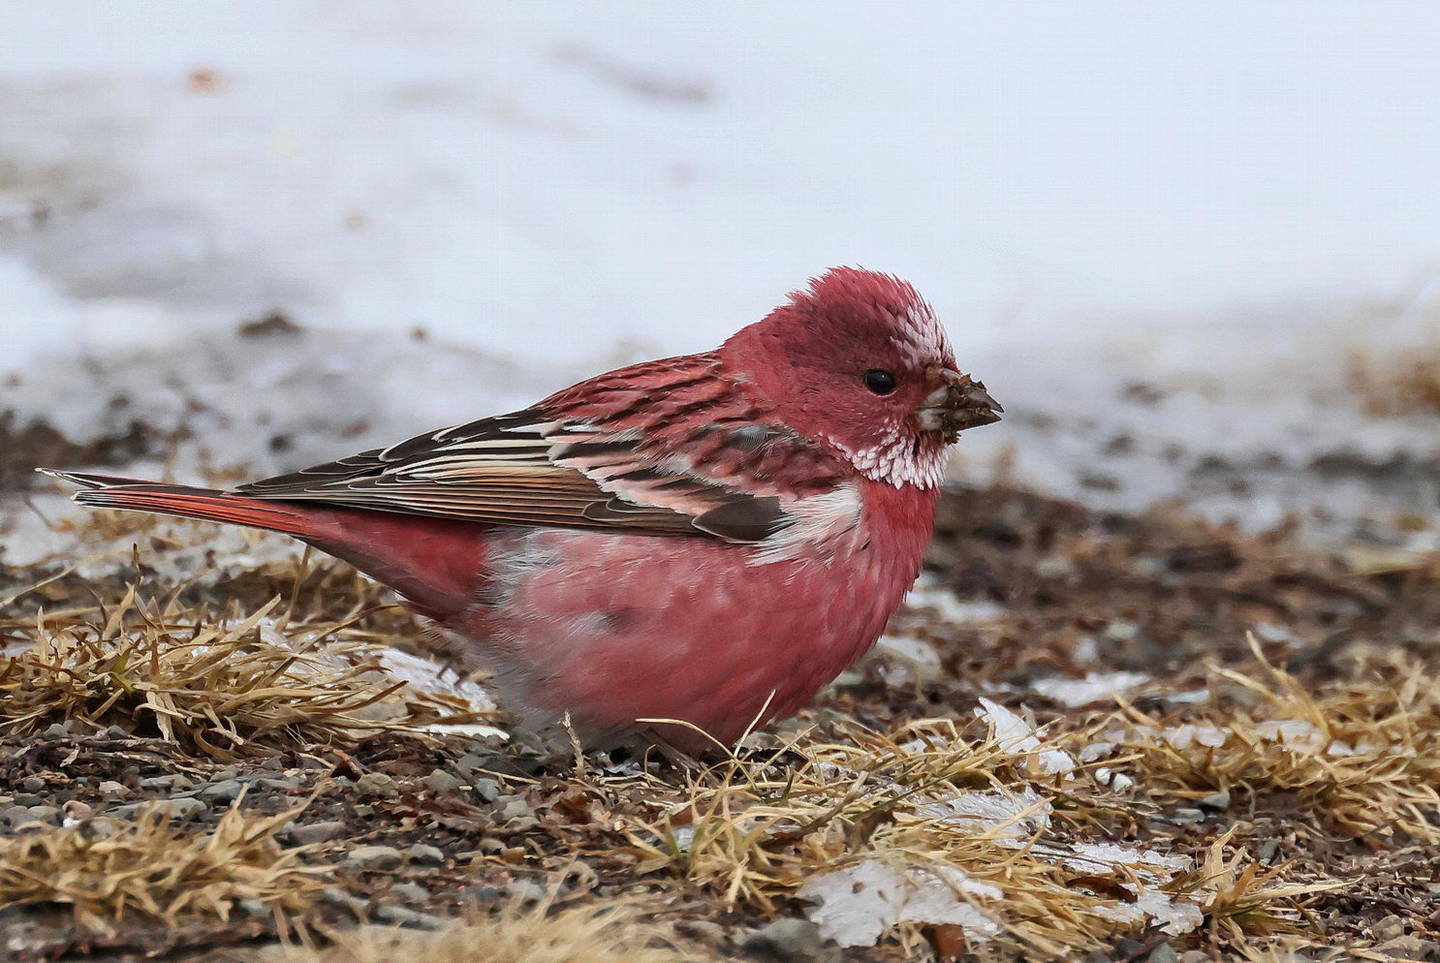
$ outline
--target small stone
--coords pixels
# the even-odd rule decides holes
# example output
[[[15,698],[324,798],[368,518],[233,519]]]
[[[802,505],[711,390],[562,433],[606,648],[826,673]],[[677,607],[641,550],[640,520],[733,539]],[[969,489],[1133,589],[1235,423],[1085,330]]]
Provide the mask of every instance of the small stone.
[[[350,909],[358,914],[363,915],[367,912],[371,901],[357,897],[338,887],[326,887],[320,891],[319,896],[322,901],[329,904]]]
[[[487,778],[478,778],[472,781],[472,790],[483,800],[487,802],[493,802],[500,796],[501,790],[499,783],[495,780]]]
[[[1179,963],[1211,963],[1214,959],[1210,953],[1202,950],[1191,950],[1179,955]]]
[[[1257,857],[1260,862],[1264,864],[1269,864],[1274,862],[1278,854],[1279,848],[1279,842],[1274,839],[1264,839],[1260,844],[1257,850]]]
[[[107,728],[105,733],[108,738],[112,740],[127,740],[131,738],[131,734],[125,729],[117,725],[112,725]]]
[[[389,799],[398,796],[399,792],[395,780],[387,774],[376,772],[371,772],[364,775],[357,780],[355,788],[361,795],[365,796]]]
[[[248,916],[253,917],[260,917],[268,915],[270,911],[269,905],[262,900],[256,899],[241,899],[237,904],[239,909]]]
[[[520,816],[507,821],[504,828],[506,832],[519,833],[526,832],[536,827],[540,824],[538,819],[533,816]]]
[[[175,773],[141,779],[139,785],[141,789],[156,790],[172,792],[184,791],[191,788],[192,784],[184,775]]]
[[[774,921],[750,933],[743,941],[742,948],[750,954],[774,960],[814,960],[822,958],[825,947],[817,924],[800,918],[783,918]]]
[[[26,807],[45,804],[46,798],[41,793],[23,792],[15,795],[12,800],[13,804]]]
[[[126,798],[130,793],[130,790],[120,783],[113,781],[102,781],[96,789],[102,797],[110,800]]]
[[[1406,934],[1406,925],[1403,919],[1394,915],[1389,915],[1376,922],[1372,928],[1372,936],[1377,940],[1383,942],[1398,939]]]
[[[243,784],[236,779],[227,779],[211,783],[200,790],[199,797],[220,803],[230,803],[238,798],[243,788]]]
[[[369,804],[356,804],[353,808],[353,812],[356,817],[364,819],[374,818],[375,812],[374,806]]]
[[[1369,947],[1373,952],[1381,954],[1386,958],[1401,960],[1431,960],[1440,956],[1440,942],[1425,939],[1413,934],[1398,937]]]
[[[93,811],[91,806],[79,800],[68,800],[62,807],[63,818],[61,824],[67,827],[78,824],[91,818]]]
[[[423,913],[394,903],[384,903],[375,906],[373,916],[379,922],[411,928],[426,929],[438,929],[443,925],[444,921],[432,915]]]
[[[11,805],[0,812],[0,821],[3,821],[6,826],[14,827],[19,825],[27,819],[29,807],[21,805]]]
[[[200,800],[192,797],[181,797],[167,800],[163,800],[153,804],[157,811],[166,815],[174,822],[187,822],[197,817],[208,809],[207,805]]]
[[[1204,796],[1197,800],[1197,804],[1202,810],[1219,811],[1227,810],[1231,803],[1231,797],[1229,791],[1221,791]]]
[[[62,813],[59,807],[47,805],[29,807],[27,821],[42,823],[48,825],[60,825],[62,817]]]
[[[510,820],[532,815],[534,809],[522,797],[513,797],[503,804],[499,809],[497,813],[498,818],[502,820]]]
[[[1178,963],[1179,957],[1175,949],[1168,943],[1162,943],[1153,948],[1147,958],[1147,963]]]
[[[47,785],[46,780],[37,776],[30,776],[23,779],[20,785],[23,790],[28,793],[41,793],[46,789]]]
[[[258,784],[263,787],[274,791],[287,792],[299,790],[303,786],[304,782],[300,776],[271,776],[258,779]]]
[[[409,862],[416,864],[429,865],[438,865],[444,862],[445,856],[443,851],[436,847],[424,844],[414,844],[406,852]]]
[[[288,831],[288,838],[298,845],[311,845],[336,839],[346,834],[348,825],[341,821],[324,821],[297,826]]]
[[[1204,821],[1204,814],[1201,810],[1192,808],[1178,808],[1172,811],[1170,818],[1173,823],[1179,825],[1195,824]]]
[[[540,902],[546,898],[546,889],[532,880],[524,879],[516,879],[509,882],[504,888],[508,896],[524,902]]]
[[[394,847],[379,845],[366,845],[354,849],[347,853],[344,859],[346,865],[368,871],[383,871],[396,869],[403,863],[404,857],[400,850]]]
[[[490,855],[498,854],[507,848],[507,844],[503,841],[494,837],[485,837],[480,840],[478,847],[483,854]]]
[[[406,881],[398,883],[391,887],[390,893],[402,899],[412,902],[420,902],[430,899],[430,893],[425,887],[413,882]]]
[[[436,794],[443,794],[456,790],[462,785],[461,781],[452,774],[444,770],[437,768],[421,780],[427,789]]]
[[[53,740],[67,738],[72,734],[68,723],[55,723],[48,727],[42,734],[42,738]]]
[[[488,768],[493,760],[489,758],[472,753],[468,753],[457,760],[456,767],[463,773],[469,773]]]

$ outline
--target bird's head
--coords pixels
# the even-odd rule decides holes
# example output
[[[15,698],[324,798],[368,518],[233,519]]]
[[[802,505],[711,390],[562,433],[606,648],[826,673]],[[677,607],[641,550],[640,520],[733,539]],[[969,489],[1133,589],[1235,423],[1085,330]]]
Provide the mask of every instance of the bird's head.
[[[908,483],[928,488],[939,484],[946,448],[965,429],[998,421],[1003,410],[980,383],[958,369],[948,337],[932,311],[910,284],[885,274],[843,266],[829,270],[760,321],[739,331],[720,348],[727,370],[773,404],[787,425],[844,456],[865,476],[897,486]]]

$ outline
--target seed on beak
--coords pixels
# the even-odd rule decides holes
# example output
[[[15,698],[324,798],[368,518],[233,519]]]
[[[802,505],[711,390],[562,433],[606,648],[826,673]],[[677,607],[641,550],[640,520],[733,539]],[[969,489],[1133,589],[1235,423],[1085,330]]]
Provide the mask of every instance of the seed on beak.
[[[939,369],[937,373],[942,384],[924,398],[924,403],[916,414],[921,430],[942,432],[947,442],[953,441],[961,431],[999,421],[1004,409],[988,392],[983,383],[972,379],[969,375],[948,369]]]

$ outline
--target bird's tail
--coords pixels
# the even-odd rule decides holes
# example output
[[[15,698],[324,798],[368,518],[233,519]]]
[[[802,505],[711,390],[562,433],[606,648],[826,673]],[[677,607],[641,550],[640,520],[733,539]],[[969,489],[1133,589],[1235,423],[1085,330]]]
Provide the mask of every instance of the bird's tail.
[[[143,511],[248,526],[305,538],[320,535],[315,513],[295,506],[252,498],[218,490],[162,483],[101,474],[39,469],[43,473],[73,484],[79,489],[72,496],[77,503],[96,508]]]

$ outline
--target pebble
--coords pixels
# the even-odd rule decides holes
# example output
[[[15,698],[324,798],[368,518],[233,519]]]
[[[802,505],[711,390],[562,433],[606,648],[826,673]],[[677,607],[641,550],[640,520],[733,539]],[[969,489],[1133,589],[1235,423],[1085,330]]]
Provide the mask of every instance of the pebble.
[[[498,818],[502,820],[510,820],[525,816],[529,816],[533,813],[533,809],[522,797],[512,797],[500,807],[497,813]]]
[[[456,767],[463,773],[471,773],[477,770],[489,768],[492,759],[472,753],[468,753],[457,760]]]
[[[361,795],[388,799],[397,797],[399,793],[395,780],[387,774],[376,772],[370,772],[360,777],[355,784],[355,788]]]
[[[265,901],[257,899],[243,899],[237,902],[238,908],[247,915],[253,917],[261,917],[270,914],[270,907]]]
[[[263,777],[258,780],[258,784],[263,787],[275,791],[286,792],[298,790],[303,786],[304,780],[299,776],[273,776],[271,777]]]
[[[28,808],[28,821],[38,822],[50,825],[59,825],[63,816],[59,807],[48,805],[39,805]]]
[[[524,902],[540,902],[544,900],[547,894],[545,888],[532,880],[524,879],[515,879],[506,884],[504,888],[508,896]]]
[[[349,866],[365,870],[376,870],[380,871],[397,869],[402,863],[404,858],[400,850],[393,847],[381,845],[368,845],[358,847],[348,852],[344,858],[344,863]]]
[[[1213,958],[1211,954],[1202,950],[1189,950],[1179,956],[1179,963],[1212,963]]]
[[[408,859],[411,863],[426,865],[438,865],[444,862],[445,856],[443,851],[436,847],[424,844],[414,844],[406,852]]]
[[[159,801],[156,805],[157,811],[167,814],[170,819],[179,822],[184,822],[195,818],[208,810],[207,805],[200,800],[192,797],[182,797]]]
[[[200,800],[192,797],[180,797],[178,798],[129,804],[115,809],[114,814],[125,818],[134,819],[144,810],[151,809],[166,816],[174,822],[183,822],[191,820],[207,810],[207,805]]]
[[[106,729],[105,735],[112,740],[127,740],[131,738],[131,734],[125,729],[117,725],[112,725]]]
[[[0,812],[0,821],[3,821],[5,825],[13,827],[18,825],[25,821],[28,817],[29,807],[22,805],[11,805]]]
[[[749,934],[743,941],[742,948],[752,955],[775,960],[818,960],[826,956],[818,925],[810,921],[798,918],[782,918],[767,924]]]
[[[443,794],[453,791],[462,785],[461,781],[452,774],[444,770],[437,768],[421,780],[427,789],[436,794]]]
[[[483,800],[487,802],[494,802],[500,795],[501,789],[497,781],[487,778],[477,778],[472,783],[472,789]]]
[[[41,793],[46,789],[47,783],[45,779],[37,776],[30,776],[21,780],[20,786],[26,793]]]
[[[357,897],[338,887],[326,887],[320,891],[319,896],[322,901],[330,904],[347,908],[359,914],[364,914],[370,906],[370,901]]]
[[[243,784],[238,779],[227,779],[211,783],[200,790],[199,797],[216,802],[229,803],[238,798],[243,788]]]
[[[1223,811],[1229,808],[1231,803],[1231,797],[1229,791],[1220,791],[1197,799],[1197,804],[1202,810]]]
[[[193,784],[183,775],[177,773],[145,778],[141,779],[139,785],[141,789],[157,790],[175,792],[189,790]]]
[[[1154,948],[1147,957],[1147,963],[1179,963],[1179,956],[1175,949],[1168,943],[1161,943]]]
[[[288,837],[295,843],[299,845],[309,845],[329,841],[345,835],[347,831],[347,825],[341,821],[323,821],[294,827],[288,833]]]
[[[411,902],[418,902],[428,900],[431,893],[423,886],[413,882],[406,881],[398,883],[391,887],[389,893]]]
[[[1406,932],[1406,923],[1401,917],[1394,915],[1389,915],[1376,922],[1372,928],[1372,936],[1379,941],[1390,941],[1404,936]]]
[[[104,781],[99,784],[97,790],[101,796],[107,799],[122,799],[128,796],[130,792],[125,786],[118,782],[112,781]]]
[[[14,805],[23,806],[27,807],[31,806],[44,804],[46,800],[44,796],[40,794],[31,792],[23,792],[15,795],[12,800]]]
[[[374,906],[373,917],[380,922],[407,927],[425,929],[437,929],[444,925],[444,921],[435,916],[417,911],[394,903],[385,903]]]
[[[72,731],[68,722],[64,723],[55,723],[48,727],[42,734],[42,738],[49,739],[63,739],[71,735]]]
[[[85,821],[91,818],[93,811],[91,806],[79,800],[68,800],[62,807],[63,817],[62,826],[71,826]]]

